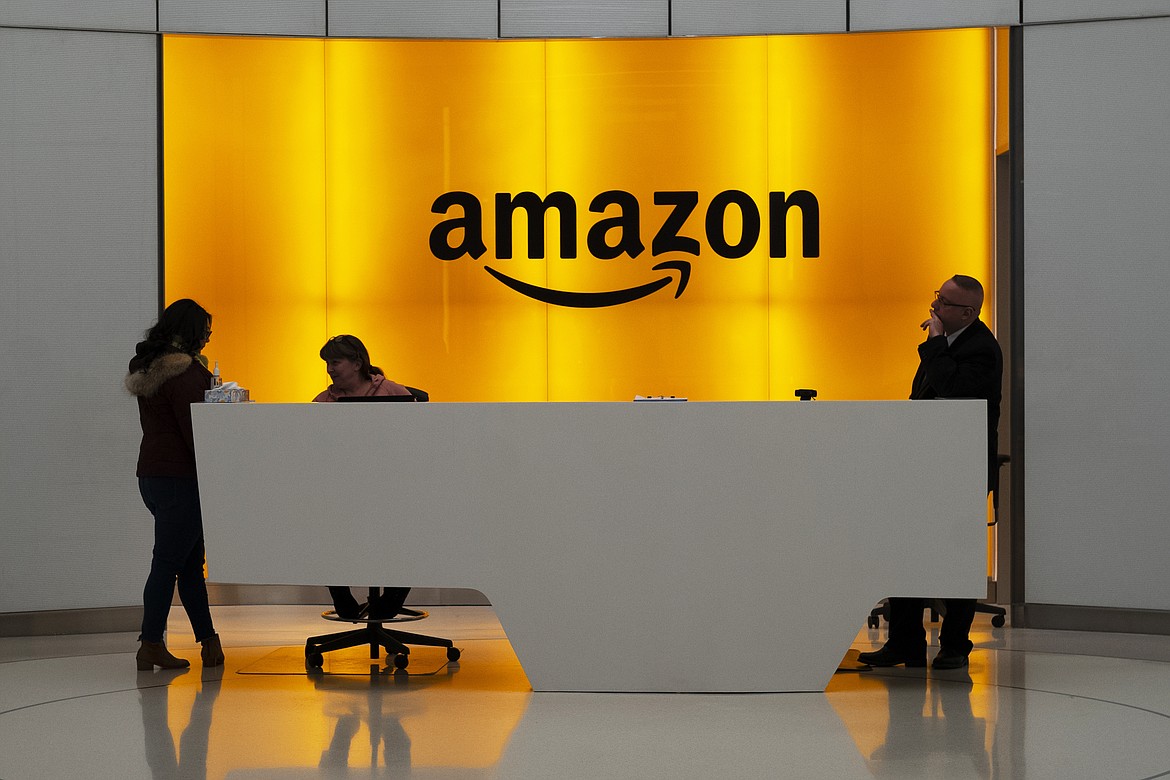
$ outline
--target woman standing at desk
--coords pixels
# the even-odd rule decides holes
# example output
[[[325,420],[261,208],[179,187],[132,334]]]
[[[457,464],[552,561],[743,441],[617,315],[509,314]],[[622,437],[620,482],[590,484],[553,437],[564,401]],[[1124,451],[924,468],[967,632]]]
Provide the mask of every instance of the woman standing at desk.
[[[343,397],[394,396],[408,396],[412,393],[404,386],[386,378],[382,369],[372,365],[367,348],[357,337],[350,335],[339,335],[329,339],[321,349],[319,354],[333,383],[314,398],[313,402],[334,402]],[[410,588],[383,588],[381,594],[375,595],[367,605],[359,605],[348,587],[328,586],[338,616],[344,618],[392,619],[401,611]]]
[[[140,672],[156,667],[172,669],[189,667],[190,661],[173,656],[166,648],[163,637],[177,580],[179,595],[201,649],[203,667],[221,666],[225,657],[211,618],[203,568],[205,552],[190,408],[191,403],[201,403],[212,379],[201,352],[211,337],[211,315],[192,299],[173,302],[137,346],[124,385],[137,398],[143,435],[137,467],[140,493],[155,522],[152,564],[144,590],[144,614],[136,662]]]

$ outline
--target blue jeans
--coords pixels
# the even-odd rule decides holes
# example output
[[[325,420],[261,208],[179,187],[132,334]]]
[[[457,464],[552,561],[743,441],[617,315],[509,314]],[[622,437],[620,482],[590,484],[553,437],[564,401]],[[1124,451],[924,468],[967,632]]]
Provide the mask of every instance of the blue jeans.
[[[211,616],[203,570],[205,551],[197,480],[193,477],[139,477],[139,486],[143,501],[155,519],[155,539],[151,568],[143,593],[144,613],[140,641],[162,642],[177,580],[179,595],[197,640],[202,641],[215,633]]]

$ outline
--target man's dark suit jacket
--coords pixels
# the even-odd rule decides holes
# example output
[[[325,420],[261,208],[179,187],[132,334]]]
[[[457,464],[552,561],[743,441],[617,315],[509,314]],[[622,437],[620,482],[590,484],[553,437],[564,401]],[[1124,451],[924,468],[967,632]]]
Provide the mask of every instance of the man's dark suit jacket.
[[[948,346],[946,335],[930,337],[918,347],[921,362],[914,379],[910,396],[911,400],[940,398],[949,399],[971,398],[987,400],[988,443],[988,490],[994,490],[998,484],[998,423],[1000,414],[1002,373],[1002,352],[992,332],[981,320],[976,320],[956,338],[954,344]]]

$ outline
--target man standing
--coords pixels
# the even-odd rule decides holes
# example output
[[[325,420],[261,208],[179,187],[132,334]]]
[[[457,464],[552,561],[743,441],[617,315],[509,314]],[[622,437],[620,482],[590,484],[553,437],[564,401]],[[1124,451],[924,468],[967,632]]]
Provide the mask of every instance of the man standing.
[[[979,398],[987,400],[988,491],[995,490],[998,473],[998,424],[1001,398],[1002,352],[992,332],[978,317],[985,297],[982,285],[973,277],[957,275],[945,282],[935,294],[929,319],[920,326],[927,331],[927,338],[918,348],[920,363],[912,386],[911,399]],[[922,623],[924,604],[921,598],[889,598],[890,611],[887,643],[879,650],[859,654],[860,662],[882,667],[904,664],[908,667],[924,667],[926,663],[926,633]],[[940,649],[931,666],[936,669],[958,669],[966,666],[973,644],[968,638],[975,611],[975,599],[945,599],[946,612],[940,632]]]

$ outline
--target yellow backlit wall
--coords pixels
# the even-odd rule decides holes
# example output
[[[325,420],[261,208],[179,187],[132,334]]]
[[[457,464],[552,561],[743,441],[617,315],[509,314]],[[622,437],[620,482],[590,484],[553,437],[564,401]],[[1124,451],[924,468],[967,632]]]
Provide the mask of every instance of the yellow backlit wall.
[[[168,36],[164,40],[165,295],[199,299],[216,318],[208,356],[260,401],[306,401],[328,383],[317,349],[329,335],[354,333],[393,379],[429,390],[435,400],[628,400],[636,394],[686,396],[696,400],[792,399],[795,387],[815,387],[826,400],[906,398],[932,291],[955,272],[992,280],[993,30],[961,30],[887,34],[696,39],[472,42],[254,39]],[[558,214],[547,214],[543,258],[529,257],[527,218],[515,215],[511,259],[496,257],[495,194],[567,192],[576,201],[576,257],[562,257]],[[763,225],[755,249],[735,259],[718,256],[706,238],[706,211],[719,192],[743,191],[759,208]],[[433,227],[464,212],[432,213],[435,198],[452,191],[471,192],[483,206],[483,255],[437,260],[428,243]],[[611,189],[629,192],[638,202],[643,253],[601,260],[591,256],[586,236],[594,222],[622,214],[616,206],[593,214],[590,200]],[[787,215],[787,257],[769,257],[769,192],[810,191],[819,202],[820,256],[806,257],[800,210]],[[538,302],[497,282],[487,268],[541,288],[584,293],[632,289],[668,277],[667,286],[628,304],[580,309]],[[679,234],[699,240],[699,254],[652,254],[653,238],[673,207],[655,204],[655,192],[697,191],[699,203]],[[729,244],[740,242],[740,207],[730,206],[717,230]],[[677,298],[679,271],[653,268],[672,259],[690,263],[689,283]]]

